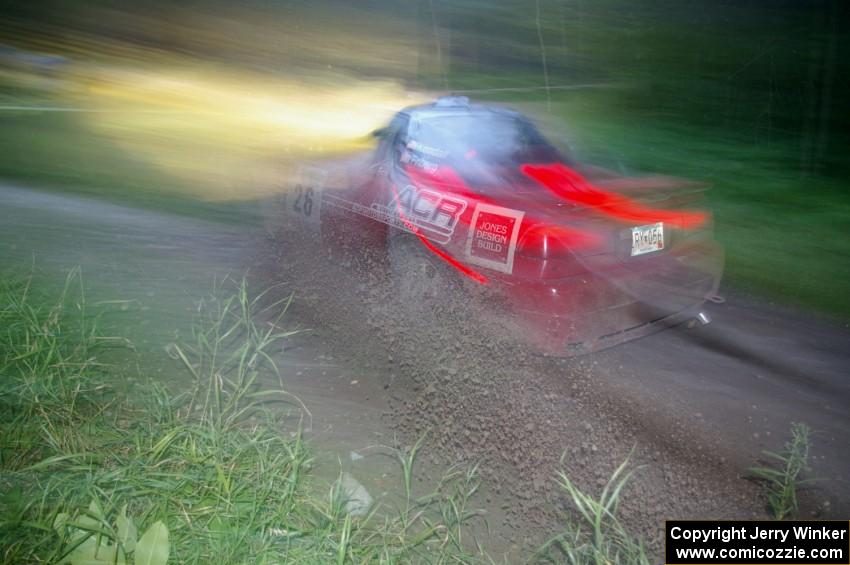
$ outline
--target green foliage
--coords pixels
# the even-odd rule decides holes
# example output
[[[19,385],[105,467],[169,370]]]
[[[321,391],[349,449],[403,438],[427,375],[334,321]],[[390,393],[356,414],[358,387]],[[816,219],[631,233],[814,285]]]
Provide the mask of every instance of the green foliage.
[[[3,372],[0,419],[2,446],[0,466],[0,562],[95,563],[223,563],[480,562],[487,558],[467,529],[479,513],[468,509],[469,499],[477,490],[476,469],[450,469],[430,493],[413,500],[410,494],[399,508],[376,504],[365,517],[348,516],[342,496],[317,497],[310,477],[311,460],[298,429],[281,431],[268,402],[299,402],[283,390],[259,391],[258,376],[277,373],[269,348],[292,333],[279,327],[288,299],[262,306],[264,296],[250,298],[244,281],[225,297],[212,296],[201,303],[192,343],[173,346],[172,353],[196,379],[193,390],[172,392],[161,384],[121,373],[97,360],[97,349],[115,341],[101,339],[95,330],[97,317],[89,315],[75,270],[58,304],[34,292],[29,281],[0,279],[0,366]],[[400,458],[409,493],[415,452]],[[109,383],[120,379],[133,381],[129,395],[119,394]],[[255,320],[266,320],[261,330]]]
[[[803,423],[792,423],[791,430],[792,437],[780,452],[764,451],[762,452],[774,465],[768,466],[755,467],[748,469],[754,477],[766,483],[768,507],[774,519],[781,520],[793,514],[798,509],[797,492],[800,485],[809,481],[801,481],[799,477],[802,471],[806,469],[807,465],[810,446],[810,431],[807,425]]]
[[[628,457],[612,474],[598,498],[584,492],[563,472],[559,473],[559,484],[571,501],[579,517],[578,521],[568,520],[564,532],[549,540],[533,557],[543,560],[558,563],[566,562],[575,565],[607,565],[612,564],[649,565],[650,561],[642,542],[627,532],[616,515],[622,491],[632,476],[633,471],[625,472],[629,461]]]
[[[428,434],[423,434],[408,450],[393,449],[393,453],[402,468],[403,477],[406,499],[409,504],[411,497],[411,485],[413,473],[413,467],[418,453],[421,447]]]
[[[43,304],[33,300],[32,278],[0,277],[0,373],[4,378],[0,379],[0,443],[3,447],[2,463],[5,468],[19,469],[41,455],[51,452],[80,453],[87,450],[91,436],[86,433],[87,415],[93,406],[109,402],[101,366],[94,356],[113,344],[127,344],[121,338],[101,336],[98,332],[99,314],[92,314],[93,308],[87,304],[81,274],[77,268],[68,273],[58,297]]]
[[[269,353],[270,347],[296,332],[282,330],[279,325],[292,299],[280,299],[267,306],[260,307],[268,290],[253,298],[249,297],[247,283],[244,279],[233,293],[221,299],[222,287],[198,305],[198,317],[192,329],[193,342],[185,346],[173,343],[172,351],[175,358],[180,360],[193,377],[196,387],[189,410],[199,409],[201,422],[217,433],[231,428],[259,410],[262,402],[272,397],[286,395],[281,381],[281,389],[276,391],[256,391],[256,378],[264,369],[279,376],[278,368]],[[263,317],[276,310],[277,314],[267,321],[267,329],[261,330],[255,322],[255,317]],[[201,405],[195,404],[199,398],[204,398]]]
[[[126,515],[126,504],[122,509],[113,527],[106,521],[100,506],[96,500],[92,500],[87,510],[83,512],[73,521],[67,513],[59,513],[54,520],[53,526],[60,539],[64,541],[68,549],[59,562],[74,565],[120,564],[129,563],[136,565],[165,565],[168,560],[169,550],[168,529],[160,520],[152,524],[137,543],[136,536],[137,532],[132,519]],[[133,561],[127,561],[131,555]]]
[[[152,525],[139,540],[135,550],[135,565],[163,565],[167,562],[169,553],[168,530],[162,521],[157,521]]]

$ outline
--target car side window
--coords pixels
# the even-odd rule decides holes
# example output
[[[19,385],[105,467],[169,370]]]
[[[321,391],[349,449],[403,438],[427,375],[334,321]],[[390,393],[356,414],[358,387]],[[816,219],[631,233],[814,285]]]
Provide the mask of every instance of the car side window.
[[[389,148],[387,155],[397,162],[406,146],[408,134],[408,127],[409,121],[406,115],[401,115],[394,119],[391,134],[388,139]]]
[[[381,130],[380,141],[377,150],[377,156],[380,161],[394,158],[398,141],[402,133],[406,130],[407,124],[407,119],[406,115],[398,114],[391,120],[390,124]]]

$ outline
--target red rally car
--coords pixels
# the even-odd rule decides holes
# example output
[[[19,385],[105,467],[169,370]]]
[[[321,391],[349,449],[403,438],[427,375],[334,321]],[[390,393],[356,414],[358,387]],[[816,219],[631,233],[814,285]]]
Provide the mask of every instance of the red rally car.
[[[568,356],[596,350],[695,318],[707,323],[708,317],[700,311],[705,300],[716,293],[723,267],[722,249],[714,242],[710,215],[703,207],[704,186],[668,177],[624,178],[602,169],[577,163],[550,144],[526,117],[511,110],[469,103],[465,97],[449,97],[398,112],[387,127],[374,132],[379,147],[367,157],[338,168],[302,167],[299,184],[286,196],[285,210],[300,226],[320,232],[322,240],[331,245],[367,248],[387,257],[403,300],[424,305],[473,286],[485,290],[520,337],[542,353]]]

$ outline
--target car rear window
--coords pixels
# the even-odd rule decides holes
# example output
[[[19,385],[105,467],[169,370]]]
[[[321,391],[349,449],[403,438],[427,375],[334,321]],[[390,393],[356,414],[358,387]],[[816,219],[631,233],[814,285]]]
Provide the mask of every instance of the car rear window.
[[[514,167],[527,162],[549,162],[560,159],[558,152],[534,127],[530,122],[513,117],[489,113],[476,114],[462,114],[454,116],[429,117],[412,120],[408,131],[407,148],[421,158],[441,164],[445,163],[463,169],[470,169],[477,165],[501,167]]]

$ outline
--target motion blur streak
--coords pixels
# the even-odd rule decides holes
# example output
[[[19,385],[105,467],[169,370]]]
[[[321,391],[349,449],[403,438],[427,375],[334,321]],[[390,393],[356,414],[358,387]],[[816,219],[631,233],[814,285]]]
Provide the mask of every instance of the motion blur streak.
[[[75,160],[58,150],[67,161],[51,163],[49,177],[73,181],[77,171],[112,179],[121,166],[108,156],[120,156],[148,177],[125,176],[137,188],[207,200],[247,200],[281,190],[281,180],[296,170],[298,161],[364,148],[368,133],[384,122],[393,110],[419,101],[401,86],[415,68],[418,55],[405,10],[383,10],[379,19],[374,12],[347,3],[319,6],[314,3],[210,2],[84,2],[58,8],[49,2],[10,2],[0,19],[0,100],[8,106],[3,117],[14,116],[12,112],[28,111],[26,120],[40,124],[32,136],[45,145],[72,143],[81,146],[78,153],[99,158]],[[37,118],[42,108],[59,108],[75,117],[58,116],[51,121]]]
[[[599,189],[591,184],[578,173],[562,164],[555,164],[538,166],[526,164],[520,167],[524,174],[537,181],[558,196],[570,201],[589,206],[603,214],[610,216],[624,223],[640,222],[649,224],[659,222],[669,223],[682,229],[696,229],[706,222],[706,213],[691,211],[671,211],[648,208],[626,197]]]
[[[392,81],[361,81],[343,77],[332,87],[323,87],[303,78],[265,77],[239,71],[204,73],[175,70],[139,71],[97,68],[89,70],[84,80],[88,96],[84,103],[91,108],[105,111],[87,113],[89,126],[97,133],[165,173],[177,177],[201,193],[196,195],[215,200],[239,199],[271,191],[289,162],[295,159],[362,148],[368,133],[386,119],[389,108],[409,103],[410,98]]]

